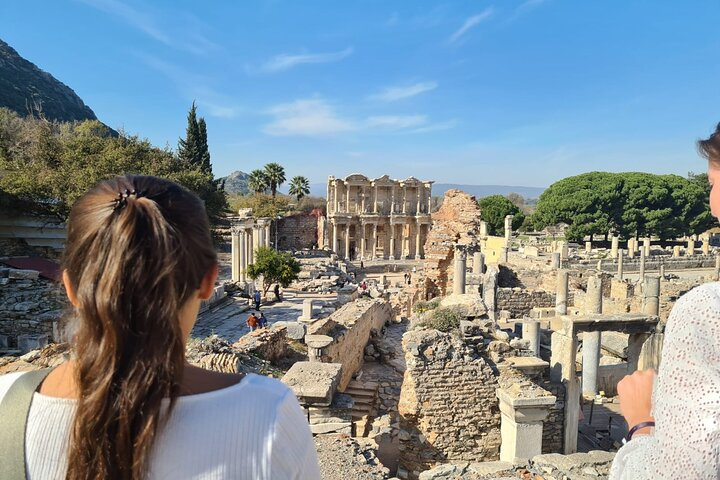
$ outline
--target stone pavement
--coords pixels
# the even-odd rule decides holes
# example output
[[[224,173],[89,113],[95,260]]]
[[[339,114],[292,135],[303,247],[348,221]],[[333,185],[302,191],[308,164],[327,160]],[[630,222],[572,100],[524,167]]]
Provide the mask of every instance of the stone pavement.
[[[247,299],[236,297],[231,297],[223,303],[199,315],[198,320],[190,336],[197,338],[204,338],[214,333],[232,343],[250,331],[245,322],[251,311]],[[315,299],[315,308],[316,316],[322,306],[335,301],[335,295],[325,296],[285,290],[282,302],[271,302],[261,305],[261,310],[267,318],[269,325],[281,321],[288,321],[295,322],[302,313],[303,300],[307,298]]]

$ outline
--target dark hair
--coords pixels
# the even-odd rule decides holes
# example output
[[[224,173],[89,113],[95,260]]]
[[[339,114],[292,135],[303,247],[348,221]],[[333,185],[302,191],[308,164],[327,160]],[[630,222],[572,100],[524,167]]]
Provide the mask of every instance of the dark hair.
[[[699,140],[697,143],[697,147],[700,155],[707,159],[712,164],[717,167],[720,167],[720,122],[716,128],[715,132],[706,140]]]
[[[77,296],[76,315],[78,324],[73,339],[77,366],[75,376],[79,392],[68,455],[67,479],[107,478],[137,480],[145,476],[155,435],[171,411],[176,398],[184,363],[184,341],[179,322],[179,310],[200,286],[203,278],[216,262],[206,213],[202,201],[194,194],[170,181],[148,176],[121,176],[100,183],[78,200],[70,212],[63,265]],[[163,398],[170,398],[170,408],[161,412]]]

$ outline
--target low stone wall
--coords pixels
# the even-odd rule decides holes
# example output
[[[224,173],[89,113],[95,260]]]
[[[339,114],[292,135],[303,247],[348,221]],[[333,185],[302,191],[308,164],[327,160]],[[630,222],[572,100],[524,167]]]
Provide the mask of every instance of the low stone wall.
[[[272,362],[287,355],[287,327],[280,325],[273,325],[268,328],[259,329],[242,336],[233,346],[234,349],[242,353],[258,356],[265,360]]]
[[[496,294],[496,311],[505,310],[510,312],[512,318],[521,318],[529,316],[533,307],[548,308],[555,306],[555,293],[548,292],[543,290],[528,290],[517,288],[498,288]]]
[[[64,312],[66,305],[66,297],[59,283],[39,277],[38,272],[33,270],[20,270],[9,268],[0,268],[0,335],[8,338],[6,347],[17,348],[19,336],[38,336],[47,335],[49,341],[53,340],[53,323],[59,321]]]
[[[342,364],[342,374],[339,384],[339,390],[343,391],[351,380],[353,375],[362,367],[365,347],[369,340],[372,329],[380,330],[384,324],[392,319],[392,309],[389,303],[382,299],[373,299],[361,298],[345,305],[325,319],[318,320],[308,327],[306,339],[310,361],[317,361]]]
[[[678,257],[673,257],[669,255],[652,255],[645,258],[645,271],[649,273],[651,271],[658,272],[661,264],[665,266],[665,271],[669,273],[675,270],[706,268],[714,268],[715,264],[715,254],[706,255],[698,254],[698,255]],[[640,260],[639,255],[630,260],[627,256],[623,258],[623,271],[626,273],[640,271]],[[617,272],[617,261],[603,260],[601,265],[602,271],[612,273]],[[596,269],[597,267],[597,260],[581,260],[577,261],[568,261],[569,266],[577,266],[586,265]]]
[[[314,212],[312,213],[304,213],[287,216],[282,218],[276,222],[278,248],[281,250],[297,250],[310,248],[318,244],[318,215]]]
[[[399,404],[400,422],[400,465],[408,474],[410,478],[417,478],[419,473],[440,462],[455,461],[485,461],[498,459],[501,440],[500,425],[500,412],[496,396],[497,378],[487,360],[454,335],[432,330],[408,331],[403,337],[403,346],[407,368],[405,372]]]

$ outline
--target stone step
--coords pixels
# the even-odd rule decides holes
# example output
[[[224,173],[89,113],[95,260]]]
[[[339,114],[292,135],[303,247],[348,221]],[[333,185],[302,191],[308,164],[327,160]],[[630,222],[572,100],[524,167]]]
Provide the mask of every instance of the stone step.
[[[353,399],[357,400],[365,398],[375,398],[377,395],[377,390],[362,390],[351,388],[346,388],[343,393],[348,394],[353,397]]]

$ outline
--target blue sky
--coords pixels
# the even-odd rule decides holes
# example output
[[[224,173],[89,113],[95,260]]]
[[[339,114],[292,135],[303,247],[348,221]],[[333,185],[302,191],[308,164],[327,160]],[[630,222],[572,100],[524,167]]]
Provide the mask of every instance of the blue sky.
[[[25,57],[73,88],[106,124],[174,148],[185,127],[187,110],[194,99],[208,124],[209,142],[216,176],[236,170],[249,171],[273,160],[285,166],[288,176],[304,174],[314,183],[355,172],[404,178],[410,175],[445,183],[545,186],[566,176],[592,170],[679,173],[704,170],[705,164],[695,153],[694,140],[709,134],[720,119],[720,34],[720,2],[536,0],[456,1],[251,1],[26,0],[0,3],[0,36]]]

